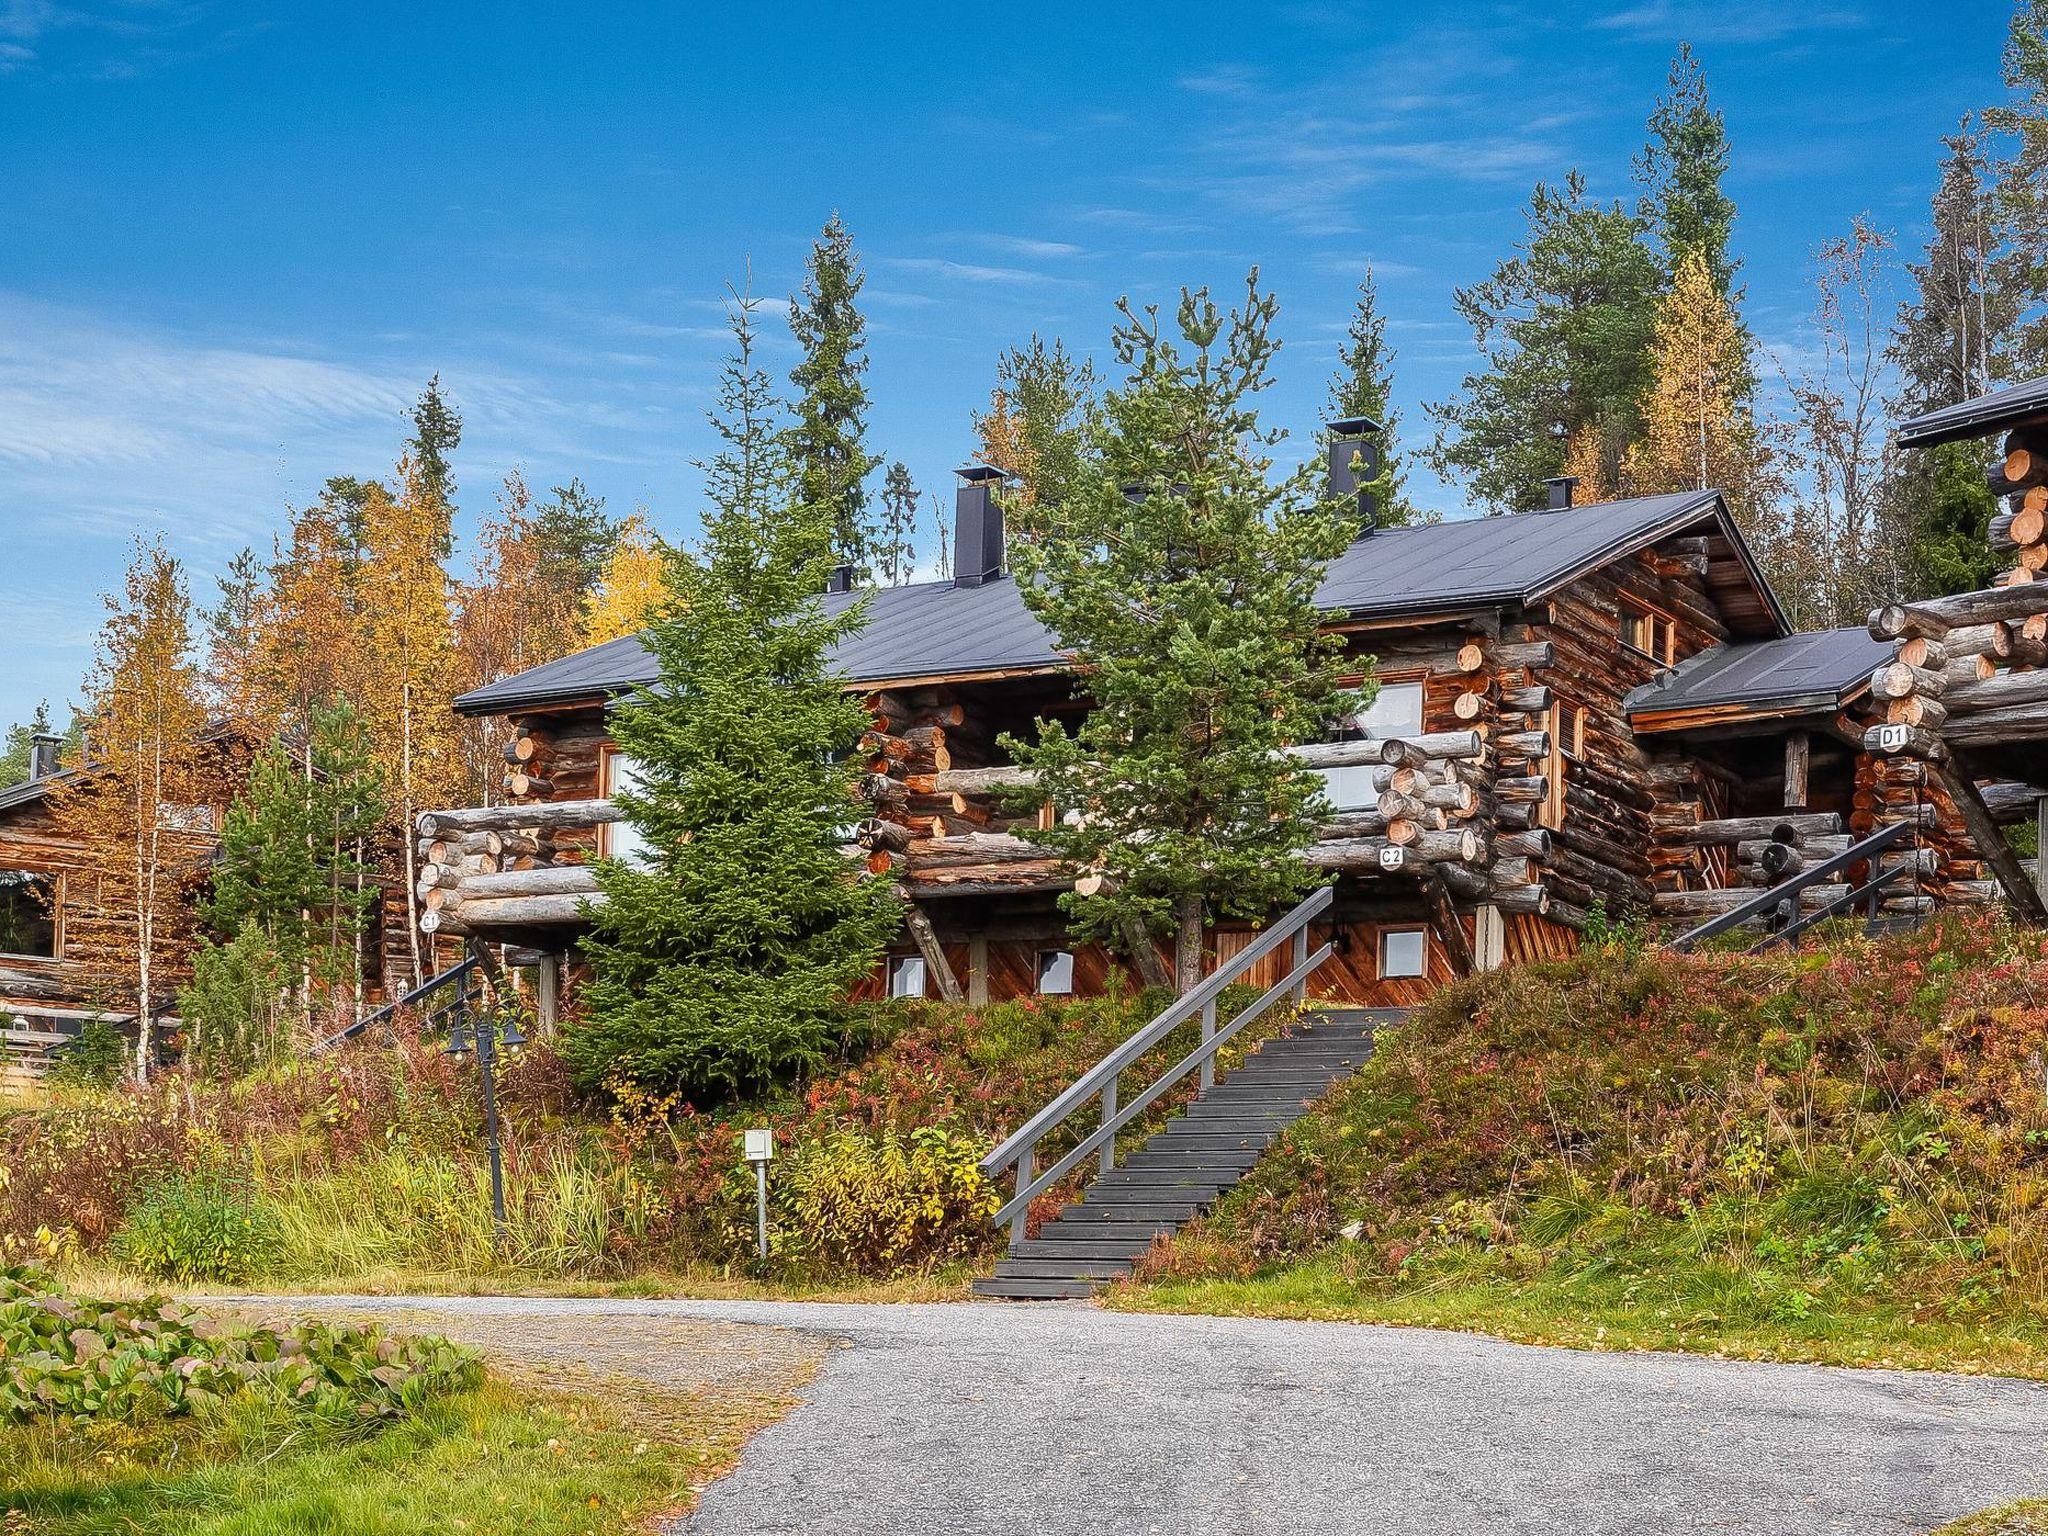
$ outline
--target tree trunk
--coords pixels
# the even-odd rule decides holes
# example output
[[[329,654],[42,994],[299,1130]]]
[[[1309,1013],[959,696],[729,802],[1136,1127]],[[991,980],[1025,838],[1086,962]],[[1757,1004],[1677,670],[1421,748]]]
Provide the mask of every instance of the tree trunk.
[[[1200,896],[1182,896],[1175,905],[1176,925],[1175,987],[1178,995],[1185,995],[1202,981],[1203,924],[1203,903]]]

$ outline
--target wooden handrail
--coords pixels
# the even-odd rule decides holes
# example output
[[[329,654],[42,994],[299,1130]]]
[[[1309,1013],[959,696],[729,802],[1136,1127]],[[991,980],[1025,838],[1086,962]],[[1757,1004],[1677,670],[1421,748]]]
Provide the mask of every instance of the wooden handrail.
[[[441,990],[452,985],[466,990],[466,979],[481,963],[476,954],[470,954],[449,970],[436,975],[391,1003],[385,1005],[313,1045],[309,1054],[321,1054],[335,1046],[391,1019],[399,1010],[417,1005]]]
[[[1135,1032],[1009,1136],[980,1163],[982,1173],[992,1179],[1014,1166],[1016,1192],[995,1216],[996,1224],[1010,1223],[1013,1235],[1021,1238],[1030,1201],[1092,1153],[1100,1153],[1103,1173],[1114,1167],[1114,1135],[1190,1072],[1210,1067],[1219,1048],[1285,995],[1302,996],[1307,978],[1330,957],[1329,944],[1310,954],[1307,925],[1331,905],[1334,890],[1326,885],[1312,893],[1252,943]],[[1198,1014],[1204,1019],[1203,1040],[1135,1099],[1120,1106],[1117,1085],[1122,1073],[1175,1029]],[[1225,989],[1290,939],[1294,945],[1293,964],[1284,978],[1219,1029],[1214,1006]],[[1102,1099],[1102,1124],[1043,1174],[1035,1172],[1033,1154],[1037,1143],[1088,1102]],[[1204,1069],[1204,1090],[1211,1073]]]
[[[1782,902],[1793,901],[1792,916],[1797,918],[1797,898],[1805,889],[1824,882],[1858,862],[1873,858],[1916,828],[1913,821],[1901,821],[1887,825],[1838,854],[1796,874],[1777,885],[1760,892],[1758,896],[1686,932],[1665,946],[1670,952],[1688,953],[1699,943],[1777,910]],[[1858,891],[1869,894],[1880,882],[1874,881]]]

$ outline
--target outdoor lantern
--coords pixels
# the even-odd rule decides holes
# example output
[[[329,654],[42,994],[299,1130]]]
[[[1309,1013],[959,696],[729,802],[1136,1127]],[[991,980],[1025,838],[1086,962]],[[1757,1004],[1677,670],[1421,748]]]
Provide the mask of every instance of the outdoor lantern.
[[[507,1020],[501,1037],[501,1044],[507,1048],[515,1049],[527,1043],[527,1038],[520,1029],[516,1012],[507,1014]]]
[[[459,1015],[451,1024],[448,1041],[444,1049],[446,1054],[459,1056],[468,1054],[471,1048],[470,1040]]]

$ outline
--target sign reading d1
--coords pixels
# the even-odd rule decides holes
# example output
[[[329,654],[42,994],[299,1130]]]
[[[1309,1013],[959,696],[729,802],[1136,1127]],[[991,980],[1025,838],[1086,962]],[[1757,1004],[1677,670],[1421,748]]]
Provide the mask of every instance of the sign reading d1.
[[[772,1129],[760,1128],[744,1130],[744,1156],[746,1161],[764,1163],[774,1159],[774,1135]]]

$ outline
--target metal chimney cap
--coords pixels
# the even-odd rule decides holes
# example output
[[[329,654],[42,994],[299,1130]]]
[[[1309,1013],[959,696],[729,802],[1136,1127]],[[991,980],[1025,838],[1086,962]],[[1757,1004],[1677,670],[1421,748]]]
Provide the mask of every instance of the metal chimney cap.
[[[1572,509],[1576,502],[1576,490],[1580,477],[1569,475],[1546,477],[1544,483],[1549,492],[1547,510],[1555,511]]]
[[[1379,434],[1384,430],[1383,424],[1365,415],[1334,420],[1328,423],[1328,430],[1332,436],[1340,438],[1360,437]]]
[[[1006,471],[987,464],[977,463],[961,467],[954,472],[959,478],[971,484],[979,484],[1002,480],[1009,478]]]

